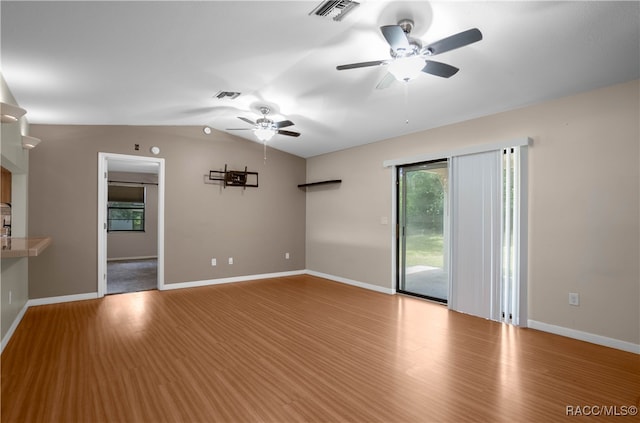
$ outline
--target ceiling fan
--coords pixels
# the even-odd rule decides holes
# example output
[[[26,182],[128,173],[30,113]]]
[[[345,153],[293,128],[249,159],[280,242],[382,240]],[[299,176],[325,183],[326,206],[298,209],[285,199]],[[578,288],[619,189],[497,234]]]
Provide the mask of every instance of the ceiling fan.
[[[251,128],[228,128],[225,130],[253,130],[258,140],[265,142],[269,141],[273,136],[277,134],[295,137],[299,137],[301,133],[280,129],[294,125],[293,121],[287,120],[276,122],[266,117],[270,112],[270,108],[265,106],[258,108],[263,116],[255,122],[247,118],[241,117],[237,118],[254,126]]]
[[[459,69],[451,65],[427,59],[430,57],[462,47],[473,43],[482,40],[482,33],[476,28],[467,30],[429,44],[423,47],[421,41],[409,36],[414,26],[414,21],[407,19],[399,21],[397,25],[388,25],[380,27],[381,32],[390,46],[391,59],[363,62],[337,66],[337,70],[342,70],[374,66],[389,65],[389,72],[380,82],[376,88],[380,89],[388,87],[394,80],[407,81],[414,78],[422,72],[446,78],[450,77],[457,73]]]

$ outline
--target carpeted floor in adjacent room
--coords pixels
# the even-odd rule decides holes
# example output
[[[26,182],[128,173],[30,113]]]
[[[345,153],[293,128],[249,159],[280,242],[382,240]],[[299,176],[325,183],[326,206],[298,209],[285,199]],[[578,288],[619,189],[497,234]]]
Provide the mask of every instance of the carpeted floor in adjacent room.
[[[127,260],[109,261],[107,265],[107,294],[116,294],[128,292],[134,292],[155,289],[157,289],[157,259],[140,259],[138,260]]]

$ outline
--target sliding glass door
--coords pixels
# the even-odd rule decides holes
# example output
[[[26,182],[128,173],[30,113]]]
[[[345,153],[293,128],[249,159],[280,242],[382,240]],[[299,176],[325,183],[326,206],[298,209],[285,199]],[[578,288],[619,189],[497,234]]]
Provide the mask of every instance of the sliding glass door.
[[[448,281],[448,247],[449,243],[448,212],[448,164],[446,160],[429,162],[397,167],[398,195],[398,291],[424,297],[446,303],[448,299],[449,288]]]

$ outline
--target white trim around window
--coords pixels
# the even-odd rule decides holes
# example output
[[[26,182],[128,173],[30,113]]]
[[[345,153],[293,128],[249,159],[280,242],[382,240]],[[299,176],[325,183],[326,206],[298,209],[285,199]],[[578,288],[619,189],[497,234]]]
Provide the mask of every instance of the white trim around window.
[[[490,151],[501,150],[507,148],[532,145],[533,140],[529,137],[525,137],[506,141],[488,144],[474,145],[454,150],[435,152],[437,153],[429,153],[408,157],[383,161],[383,167],[389,167],[437,160],[459,156],[481,153]]]

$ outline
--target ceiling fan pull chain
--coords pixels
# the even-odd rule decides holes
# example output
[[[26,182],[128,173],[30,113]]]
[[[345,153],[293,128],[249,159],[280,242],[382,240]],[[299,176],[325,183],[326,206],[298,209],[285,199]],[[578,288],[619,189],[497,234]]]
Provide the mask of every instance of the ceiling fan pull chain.
[[[409,124],[409,116],[408,97],[408,81],[403,82],[404,87],[404,91],[405,109],[405,124]]]
[[[265,142],[267,141],[263,142],[264,150],[264,162],[266,165],[267,155],[267,151],[266,153],[267,147],[267,143]]]

